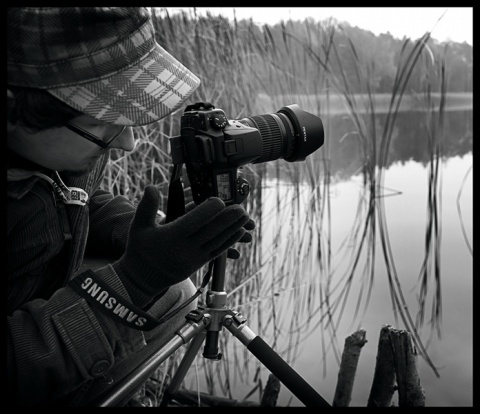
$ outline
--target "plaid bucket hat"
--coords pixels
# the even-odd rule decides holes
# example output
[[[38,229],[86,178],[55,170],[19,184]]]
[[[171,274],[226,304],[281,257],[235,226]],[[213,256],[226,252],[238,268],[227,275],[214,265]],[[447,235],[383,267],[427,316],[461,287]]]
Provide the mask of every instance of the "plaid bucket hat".
[[[150,9],[141,7],[28,7],[24,8],[8,8],[7,25],[7,83],[12,85],[44,89],[75,109],[105,122],[122,125],[143,125],[155,122],[178,109],[191,95],[201,82],[197,77],[156,42]]]

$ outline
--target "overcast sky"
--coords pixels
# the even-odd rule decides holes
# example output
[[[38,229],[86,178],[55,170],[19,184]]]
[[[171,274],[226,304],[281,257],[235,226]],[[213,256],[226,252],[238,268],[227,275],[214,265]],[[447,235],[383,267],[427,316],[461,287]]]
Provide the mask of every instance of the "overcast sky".
[[[466,42],[473,46],[473,7],[352,7],[292,7],[237,7],[233,8],[221,7],[198,7],[196,12],[201,14],[208,10],[214,15],[221,14],[233,19],[233,12],[234,8],[237,19],[252,18],[254,22],[261,24],[274,24],[282,20],[302,20],[307,17],[311,17],[317,20],[323,20],[332,17],[370,31],[376,35],[388,32],[400,39],[406,36],[413,40],[419,39],[426,31],[432,31],[432,37],[439,41],[452,40],[456,42]],[[169,11],[180,10],[192,10],[192,8],[180,8],[168,7]]]

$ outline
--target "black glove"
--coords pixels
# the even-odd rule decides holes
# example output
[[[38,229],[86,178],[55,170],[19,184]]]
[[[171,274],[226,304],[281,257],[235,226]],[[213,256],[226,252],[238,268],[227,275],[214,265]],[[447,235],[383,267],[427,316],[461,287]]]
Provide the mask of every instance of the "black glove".
[[[169,287],[186,279],[205,264],[227,250],[237,241],[251,241],[251,236],[244,227],[252,228],[252,222],[243,207],[236,205],[226,207],[223,201],[218,198],[210,198],[182,216],[168,224],[157,224],[155,220],[159,202],[159,195],[155,186],[148,186],[140,203],[131,224],[125,253],[113,266],[126,288],[134,304],[141,308],[145,308]]]
[[[244,229],[247,231],[238,242],[243,243],[250,243],[252,240],[252,235],[248,231],[254,230],[256,225],[253,219],[249,219],[246,225],[245,223]],[[236,260],[240,258],[240,253],[237,249],[233,248],[228,248],[227,253],[227,258],[231,259]],[[191,201],[185,207],[185,212],[187,213],[194,209],[196,206],[195,202]],[[162,223],[166,220],[164,219],[159,223]]]

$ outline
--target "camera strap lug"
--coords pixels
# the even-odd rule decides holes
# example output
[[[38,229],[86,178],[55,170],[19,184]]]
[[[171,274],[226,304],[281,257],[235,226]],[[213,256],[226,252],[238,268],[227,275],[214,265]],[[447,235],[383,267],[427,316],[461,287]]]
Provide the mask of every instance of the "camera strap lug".
[[[177,136],[169,139],[170,146],[171,150],[171,156],[173,165],[174,164],[181,164],[185,163],[185,156],[184,149],[183,140],[182,136]]]
[[[183,185],[181,179],[183,164],[174,164],[168,192],[167,210],[166,221],[168,223],[185,214],[185,199]]]

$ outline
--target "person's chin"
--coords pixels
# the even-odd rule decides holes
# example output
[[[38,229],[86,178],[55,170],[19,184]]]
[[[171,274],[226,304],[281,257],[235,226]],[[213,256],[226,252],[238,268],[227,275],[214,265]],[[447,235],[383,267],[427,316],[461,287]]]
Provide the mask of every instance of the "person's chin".
[[[91,162],[87,165],[79,166],[78,168],[66,170],[63,171],[63,174],[74,178],[83,176],[89,173],[93,170],[95,165],[99,158],[95,158],[91,160]]]

